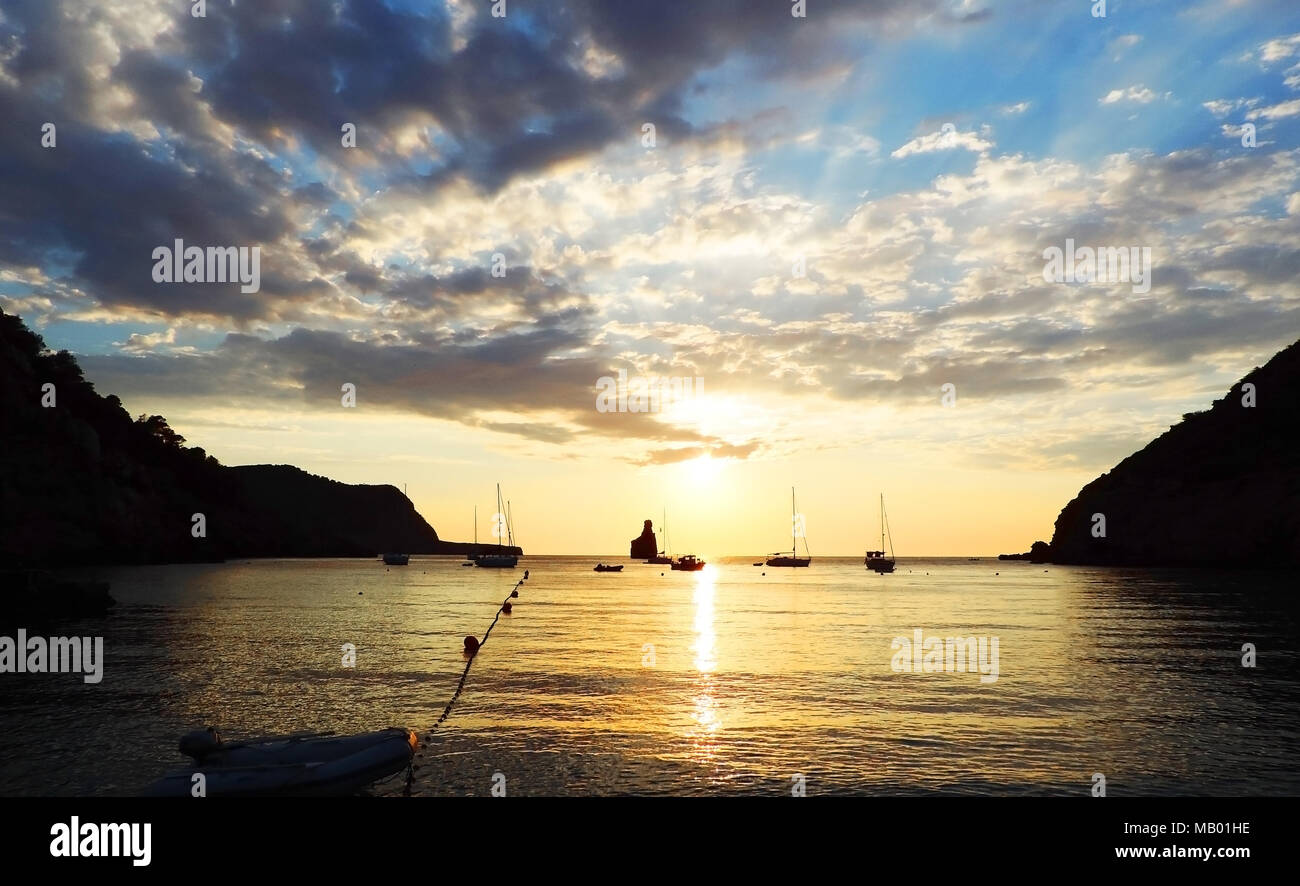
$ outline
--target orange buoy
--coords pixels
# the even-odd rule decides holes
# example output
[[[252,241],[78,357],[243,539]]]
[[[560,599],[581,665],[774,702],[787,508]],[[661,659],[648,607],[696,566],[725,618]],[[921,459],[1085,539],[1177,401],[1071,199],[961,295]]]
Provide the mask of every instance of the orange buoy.
[[[508,602],[503,603],[502,611],[506,614],[510,614],[512,611],[512,605]]]
[[[480,644],[476,637],[469,635],[464,638],[464,649],[465,653],[472,655],[478,651]]]

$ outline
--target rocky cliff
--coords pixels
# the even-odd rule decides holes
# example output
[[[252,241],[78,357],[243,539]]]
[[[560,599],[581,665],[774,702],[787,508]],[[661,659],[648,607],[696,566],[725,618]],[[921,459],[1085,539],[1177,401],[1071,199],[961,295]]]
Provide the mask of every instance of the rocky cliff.
[[[1181,422],[1084,488],[1057,516],[1049,557],[1054,563],[1162,566],[1268,566],[1300,564],[1300,342],[1296,342],[1244,377],[1207,411],[1185,414]]]

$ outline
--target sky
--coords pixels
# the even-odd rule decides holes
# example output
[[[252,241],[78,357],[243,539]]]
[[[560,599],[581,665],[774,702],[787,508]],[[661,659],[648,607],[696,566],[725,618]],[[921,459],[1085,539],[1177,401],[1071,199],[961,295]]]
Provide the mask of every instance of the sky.
[[[624,554],[644,519],[667,520],[674,553],[757,555],[790,548],[792,486],[812,555],[856,554],[877,544],[883,494],[898,555],[980,555],[1027,550],[1080,488],[1300,336],[1300,5],[1269,0],[1105,3],[972,0],[808,0],[799,18],[788,0],[530,3],[442,3],[281,0],[195,4],[176,0],[5,0],[0,6],[0,306],[79,359],[100,394],[116,393],[132,414],[154,413],[226,464],[287,463],[346,482],[396,484],[445,539],[488,536],[499,481],[526,552]],[[158,281],[156,249],[184,246],[259,249],[259,282]],[[1045,250],[1078,247],[1151,250],[1148,287],[1129,278],[1049,279]],[[602,395],[624,372],[632,391],[665,390],[635,412]]]

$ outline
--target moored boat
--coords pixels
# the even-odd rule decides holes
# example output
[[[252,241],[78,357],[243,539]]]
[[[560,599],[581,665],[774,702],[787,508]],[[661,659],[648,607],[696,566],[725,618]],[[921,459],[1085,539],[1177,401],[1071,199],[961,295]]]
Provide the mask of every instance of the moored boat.
[[[671,568],[672,571],[697,571],[701,570],[705,567],[706,562],[690,554],[683,556],[672,563]]]
[[[670,550],[666,525],[666,508],[663,517],[663,523],[661,527],[664,538],[664,548],[645,560],[645,564],[658,565],[671,565],[673,562],[673,557],[667,553]]]
[[[614,565],[599,563],[594,568],[594,572],[621,572],[623,568],[623,564]]]
[[[791,523],[792,541],[792,549],[787,556],[785,552],[778,552],[774,554],[766,561],[765,565],[771,567],[810,567],[811,557],[807,545],[806,534],[803,530],[802,522],[796,508],[794,488],[792,486],[792,519]],[[808,556],[800,558],[797,553],[797,545],[799,536],[804,538],[805,549]]]
[[[895,560],[892,555],[887,556],[885,548],[886,535],[889,535],[889,549],[892,553],[892,535],[888,531],[888,525],[882,494],[880,499],[881,515],[881,550],[867,551],[864,560],[866,568],[879,574],[893,573],[895,566]]]
[[[409,564],[409,555],[404,553],[389,552],[383,554],[383,561],[386,565],[393,566],[405,566]]]
[[[509,547],[514,548],[512,524],[509,514],[509,506],[503,507],[499,483],[497,489],[498,511],[493,520],[493,535],[498,538],[497,551],[490,553],[481,553],[473,560],[476,566],[486,568],[516,568],[518,561],[518,556],[501,544],[501,533],[504,528]]]

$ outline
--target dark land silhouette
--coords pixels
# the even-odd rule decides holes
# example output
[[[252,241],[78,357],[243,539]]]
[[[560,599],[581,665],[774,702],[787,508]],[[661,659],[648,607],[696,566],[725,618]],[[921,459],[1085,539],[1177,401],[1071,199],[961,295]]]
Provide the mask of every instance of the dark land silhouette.
[[[1206,411],[1185,414],[1181,422],[1086,486],[1059,514],[1050,545],[1036,541],[1030,553],[1003,558],[1078,565],[1271,567],[1300,564],[1300,340],[1245,376]],[[1105,536],[1096,535],[1097,514],[1105,515]]]
[[[649,559],[655,557],[658,553],[657,540],[652,528],[652,521],[647,519],[644,523],[642,534],[630,542],[630,557],[634,559]]]
[[[69,351],[49,352],[40,336],[28,330],[19,317],[0,312],[0,515],[0,554],[7,568],[19,567],[205,561],[252,557],[366,557],[393,550],[416,554],[456,554],[499,550],[496,545],[444,542],[396,487],[387,485],[348,485],[286,465],[224,466],[200,447],[189,447],[161,415],[130,417],[116,396],[97,394]],[[194,538],[192,516],[204,514],[206,537]],[[42,406],[45,384],[54,384],[54,407]]]

